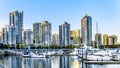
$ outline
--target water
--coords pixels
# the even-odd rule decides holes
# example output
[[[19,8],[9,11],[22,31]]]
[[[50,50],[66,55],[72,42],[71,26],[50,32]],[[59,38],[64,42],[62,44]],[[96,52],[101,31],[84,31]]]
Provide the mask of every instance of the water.
[[[74,57],[68,56],[53,56],[49,58],[24,58],[20,56],[0,56],[0,68],[87,68],[85,67],[90,68],[120,68],[120,64],[90,64],[86,65],[84,64],[83,63],[84,67],[82,67],[82,63],[80,61],[72,59]]]

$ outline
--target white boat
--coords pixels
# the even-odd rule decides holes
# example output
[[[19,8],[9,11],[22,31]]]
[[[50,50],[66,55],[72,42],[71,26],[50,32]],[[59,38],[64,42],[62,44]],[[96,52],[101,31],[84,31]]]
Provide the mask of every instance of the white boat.
[[[32,52],[31,53],[31,57],[34,58],[45,58],[47,56],[43,53],[40,53],[36,54]]]
[[[22,55],[24,57],[30,57],[30,53],[28,52],[23,52]]]
[[[76,48],[74,48],[72,52],[69,54],[74,55],[78,55],[78,49]]]
[[[97,61],[99,59],[100,61],[100,57],[99,56],[91,55],[87,55],[87,57],[83,59],[85,59],[89,61]]]
[[[100,55],[107,56],[111,56],[115,53],[114,52],[108,51],[102,51],[104,50],[93,53],[95,55]]]
[[[111,60],[118,61],[120,61],[120,54],[114,54],[111,58]]]
[[[30,57],[30,50],[26,49],[23,51],[21,51],[21,55],[24,57]],[[20,53],[19,52],[19,54],[20,54]]]
[[[87,58],[85,58],[86,60],[91,61],[108,61],[112,59],[108,56],[100,55],[87,55]]]

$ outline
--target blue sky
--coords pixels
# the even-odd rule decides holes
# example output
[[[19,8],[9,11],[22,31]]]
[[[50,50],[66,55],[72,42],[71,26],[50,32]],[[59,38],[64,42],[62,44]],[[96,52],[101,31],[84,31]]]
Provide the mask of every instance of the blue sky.
[[[52,23],[52,27],[53,33],[58,33],[58,26],[64,22],[65,21],[66,21],[71,24],[71,29],[81,29],[81,18],[86,14],[90,15],[92,17],[93,21],[93,34],[97,33],[96,32],[95,26],[97,21],[99,28],[99,32],[103,34],[105,34],[105,33],[110,35],[114,34],[118,35],[119,38],[120,36],[120,4],[120,0],[0,0],[0,28],[1,28],[7,24],[9,23],[9,12],[11,12],[15,10],[20,10],[24,11],[24,28],[27,29],[32,29],[32,24],[35,22],[41,22],[45,20],[46,20]]]

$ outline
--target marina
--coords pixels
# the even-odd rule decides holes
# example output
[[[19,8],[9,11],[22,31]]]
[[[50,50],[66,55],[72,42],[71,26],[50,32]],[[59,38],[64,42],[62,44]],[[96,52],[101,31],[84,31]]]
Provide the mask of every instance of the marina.
[[[70,49],[73,50],[66,53],[62,53],[62,49],[60,50],[56,49],[52,50],[38,49],[36,52],[36,49],[32,49],[31,48],[30,53],[25,54],[27,53],[24,52],[28,52],[26,50],[14,50],[10,51],[8,50],[4,50],[2,51],[1,49],[0,53],[3,52],[12,53],[11,55],[7,54],[9,55],[4,55],[0,56],[0,68],[98,68],[95,66],[99,66],[97,67],[100,68],[102,65],[105,68],[114,67],[112,66],[119,67],[120,61],[116,60],[111,60],[113,59],[107,60],[100,60],[101,57],[98,57],[98,60],[93,60],[89,58],[91,56],[89,55],[91,55],[95,56],[93,55],[101,56],[101,53],[98,53],[102,51],[100,50],[99,50],[93,53],[90,50],[87,55],[87,57],[85,52],[84,49]],[[109,52],[113,52],[113,54],[112,55],[108,53],[109,54],[102,54],[105,55],[110,56],[115,55],[118,51],[113,50]],[[109,50],[105,50],[105,52],[107,51]],[[88,58],[91,60],[87,60]],[[10,64],[8,63],[13,62]],[[63,50],[65,50],[64,48]],[[28,51],[29,53],[29,49]],[[94,51],[93,49],[92,51]],[[29,54],[29,56],[27,55]]]

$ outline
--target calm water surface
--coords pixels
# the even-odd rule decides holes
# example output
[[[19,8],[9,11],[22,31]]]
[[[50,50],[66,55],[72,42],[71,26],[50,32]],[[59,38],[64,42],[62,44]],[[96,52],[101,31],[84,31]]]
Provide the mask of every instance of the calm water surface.
[[[120,68],[120,64],[108,64],[107,65],[105,64],[100,65],[102,64],[99,65],[93,64],[85,65],[83,62],[83,64],[79,61],[78,60],[74,60],[73,57],[67,56],[53,56],[49,58],[24,58],[20,56],[0,56],[0,68],[87,68],[85,67],[90,68]]]

